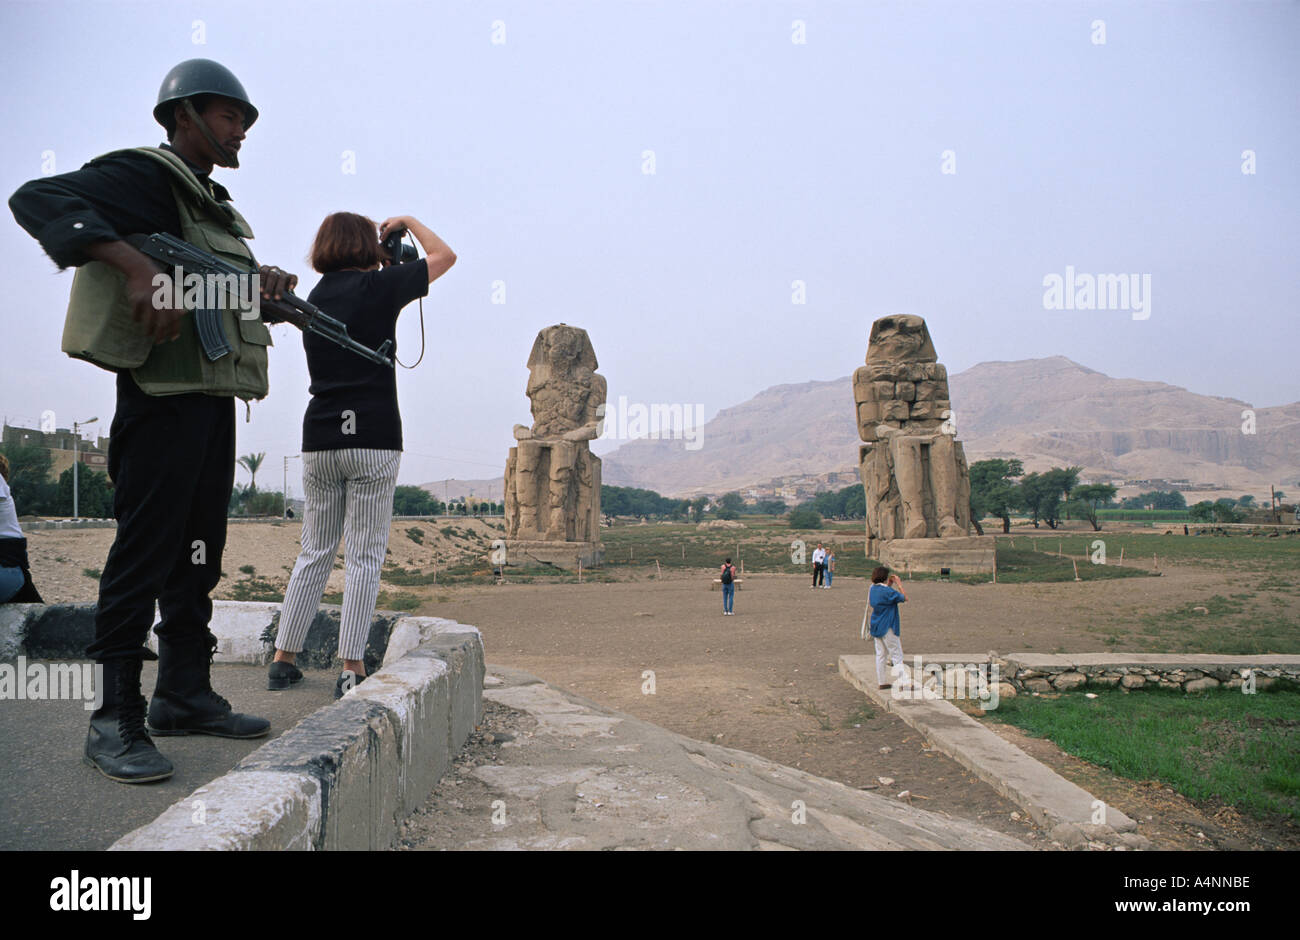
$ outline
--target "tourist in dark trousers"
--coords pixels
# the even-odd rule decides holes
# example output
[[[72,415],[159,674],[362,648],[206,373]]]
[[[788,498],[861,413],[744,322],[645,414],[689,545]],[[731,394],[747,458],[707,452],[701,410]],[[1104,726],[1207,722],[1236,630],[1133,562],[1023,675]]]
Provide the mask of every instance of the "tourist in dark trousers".
[[[813,567],[813,578],[812,587],[816,588],[823,585],[824,569],[824,565],[826,553],[820,542],[812,555]]]
[[[721,572],[723,611],[724,615],[733,615],[733,608],[735,585],[735,569],[729,556],[722,565]]]
[[[888,689],[894,681],[895,672],[899,672],[898,681],[904,680],[903,663],[898,605],[906,601],[906,596],[902,589],[901,580],[886,567],[880,566],[873,570],[868,602],[871,609],[869,633],[874,638],[879,689]]]
[[[393,367],[365,362],[337,346],[305,333],[303,337],[313,396],[303,419],[303,486],[306,499],[300,554],[287,587],[276,641],[277,651],[268,673],[268,689],[283,690],[303,679],[294,662],[316,613],[342,537],[345,541],[345,581],[338,653],[345,666],[335,686],[336,699],[365,678],[364,655],[388,541],[402,447],[402,428]],[[347,326],[349,335],[373,349],[388,341],[396,358],[395,324],[403,307],[428,293],[428,285],[455,264],[455,254],[438,236],[410,215],[387,219],[377,231],[373,220],[341,211],[324,219],[310,254],[312,267],[324,275],[308,299]],[[397,228],[409,230],[425,249],[427,257],[397,265],[384,255],[380,241]]]
[[[83,759],[116,782],[143,784],[173,774],[173,766],[155,747],[146,725],[146,702],[140,691],[141,662],[159,659],[155,693],[147,706],[148,727],[156,735],[206,734],[239,739],[265,736],[271,723],[236,711],[210,685],[210,664],[217,642],[210,630],[211,591],[219,583],[235,471],[235,399],[254,401],[268,394],[267,349],[272,340],[264,321],[249,313],[239,292],[223,293],[217,312],[231,349],[214,360],[206,356],[193,315],[171,303],[156,282],[160,268],[125,239],[132,235],[171,234],[248,272],[259,272],[262,297],[281,297],[298,279],[281,269],[257,265],[247,241],[252,233],[227,190],[210,176],[214,166],[238,168],[242,140],[259,115],[237,78],[224,65],[191,58],[172,69],[164,79],[152,116],[166,129],[169,142],[160,146],[111,152],[74,171],[26,182],[8,201],[17,222],[36,239],[58,268],[76,267],[63,333],[63,351],[116,373],[116,406],[107,453],[117,534],[104,564],[95,613],[95,639],[85,653],[103,667],[103,705],[92,714]],[[157,657],[144,644],[157,615]]]

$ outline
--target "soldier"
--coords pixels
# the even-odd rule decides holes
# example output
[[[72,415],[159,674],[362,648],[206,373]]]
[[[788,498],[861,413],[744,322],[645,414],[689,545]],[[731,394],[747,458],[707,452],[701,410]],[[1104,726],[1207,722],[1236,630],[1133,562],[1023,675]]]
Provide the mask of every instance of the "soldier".
[[[157,735],[205,734],[251,739],[268,733],[268,720],[238,713],[211,688],[209,673],[216,642],[208,627],[213,611],[209,593],[219,581],[235,455],[235,397],[247,402],[267,395],[267,326],[244,308],[246,299],[225,295],[221,319],[232,350],[212,360],[204,354],[194,321],[154,281],[160,269],[123,239],[134,234],[169,233],[249,271],[258,267],[244,239],[252,234],[226,189],[208,176],[214,165],[237,168],[240,144],[259,113],[232,72],[211,60],[189,59],[165,76],[153,114],[169,135],[166,145],[111,152],[76,171],[27,182],[9,200],[15,218],[60,268],[76,267],[63,337],[63,351],[116,373],[117,403],[110,434],[109,463],[118,529],[101,576],[93,642],[86,654],[103,666],[103,705],[92,714],[84,754],[85,761],[116,782],[139,783],[169,778],[174,768],[153,744],[149,731]],[[262,296],[281,297],[298,279],[275,267],[259,269]],[[140,687],[142,661],[159,659],[156,689],[147,709]],[[160,614],[157,657],[144,646],[157,601]]]

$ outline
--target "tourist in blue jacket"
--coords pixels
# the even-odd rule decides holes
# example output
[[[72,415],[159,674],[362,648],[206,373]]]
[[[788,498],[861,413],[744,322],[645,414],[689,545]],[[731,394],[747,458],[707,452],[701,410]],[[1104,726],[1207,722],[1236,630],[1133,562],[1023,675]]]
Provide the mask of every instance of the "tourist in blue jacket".
[[[885,566],[878,566],[873,571],[868,601],[871,609],[870,620],[870,635],[874,638],[879,689],[883,690],[891,688],[896,671],[900,684],[906,677],[903,662],[898,605],[907,599],[900,579]]]

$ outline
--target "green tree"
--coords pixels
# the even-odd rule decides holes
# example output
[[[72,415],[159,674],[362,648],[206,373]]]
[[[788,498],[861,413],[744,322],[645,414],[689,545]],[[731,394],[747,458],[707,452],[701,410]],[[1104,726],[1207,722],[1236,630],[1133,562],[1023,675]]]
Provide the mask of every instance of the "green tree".
[[[858,483],[848,487],[843,491],[844,497],[842,508],[843,515],[852,519],[864,519],[866,514],[865,493],[862,483]]]
[[[718,518],[728,520],[735,519],[745,508],[744,499],[735,491],[724,494],[719,501]]]
[[[263,463],[266,455],[264,451],[256,454],[250,454],[239,457],[237,463],[250,473],[251,480],[249,488],[250,492],[256,492],[255,479],[256,473]]]
[[[113,499],[112,486],[106,473],[84,466],[78,470],[77,477],[78,500],[77,511],[83,517],[94,518],[111,518],[113,514]],[[71,515],[73,511],[73,469],[70,467],[60,475],[57,487],[57,506],[59,515]]]
[[[1047,524],[1053,530],[1059,525],[1061,512],[1065,505],[1062,500],[1068,500],[1071,492],[1077,484],[1081,467],[1063,468],[1053,468],[1040,474],[1028,474],[1022,478],[1019,490],[1021,504],[1030,512],[1033,524],[1037,528],[1040,521]]]
[[[664,497],[654,491],[644,489],[601,485],[601,505],[603,514],[611,516],[630,516],[660,518],[670,516],[679,511],[681,505],[680,501]]]
[[[1030,473],[1023,476],[1017,489],[1017,501],[1030,515],[1033,526],[1038,529],[1040,521],[1055,520],[1054,504],[1059,502],[1059,490],[1054,486],[1044,476],[1037,473]],[[1048,523],[1053,528],[1055,523]]]
[[[1182,510],[1187,508],[1186,501],[1182,493],[1175,491],[1150,491],[1134,497],[1127,498],[1121,502],[1121,507],[1127,509],[1146,509],[1148,506],[1157,510]]]
[[[1097,511],[1112,500],[1117,490],[1115,486],[1108,484],[1093,484],[1074,487],[1071,502],[1079,514],[1084,516],[1090,523],[1095,531],[1100,531],[1101,527],[1097,520]]]
[[[696,522],[702,521],[704,512],[708,505],[709,499],[705,496],[701,496],[691,501],[692,517]]]
[[[56,484],[49,481],[53,458],[45,447],[30,445],[4,444],[0,448],[10,462],[8,481],[16,511],[21,515],[55,514],[58,497]]]
[[[980,535],[984,534],[979,520],[988,516],[995,516],[1002,520],[1004,533],[1009,533],[1011,512],[1020,505],[1018,485],[1013,479],[1023,475],[1023,463],[1017,459],[991,459],[972,463],[969,468],[971,488],[971,519]]]
[[[1254,508],[1255,496],[1246,494],[1238,498],[1237,502],[1240,507],[1245,508]]]
[[[775,499],[759,500],[753,509],[756,514],[769,515],[784,515],[789,507],[783,500]]]
[[[1215,509],[1214,504],[1209,501],[1201,501],[1189,508],[1189,516],[1193,521],[1202,522],[1211,522],[1215,517]]]
[[[1221,523],[1238,523],[1244,518],[1244,513],[1239,512],[1236,507],[1236,501],[1229,498],[1220,498],[1213,503],[1214,520]]]
[[[816,495],[812,501],[811,505],[813,509],[825,518],[832,518],[841,515],[842,501],[838,493],[831,491],[826,491]]]
[[[822,519],[819,513],[808,502],[790,512],[788,521],[791,529],[819,529],[822,525]]]
[[[442,504],[427,491],[417,486],[404,485],[395,487],[394,496],[394,515],[435,515],[440,513]]]

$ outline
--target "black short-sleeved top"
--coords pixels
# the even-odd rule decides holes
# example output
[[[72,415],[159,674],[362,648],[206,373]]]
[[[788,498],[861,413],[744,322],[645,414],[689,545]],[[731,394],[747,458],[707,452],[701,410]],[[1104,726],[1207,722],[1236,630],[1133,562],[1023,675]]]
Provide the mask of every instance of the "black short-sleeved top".
[[[402,434],[394,368],[371,362],[319,336],[304,331],[303,340],[311,382],[311,400],[303,417],[303,452],[353,448],[402,450]],[[373,350],[386,340],[394,341],[390,354],[396,356],[395,327],[401,308],[428,293],[428,270],[425,258],[417,261],[370,271],[340,271],[325,274],[307,298],[328,315],[345,324],[351,337]]]

